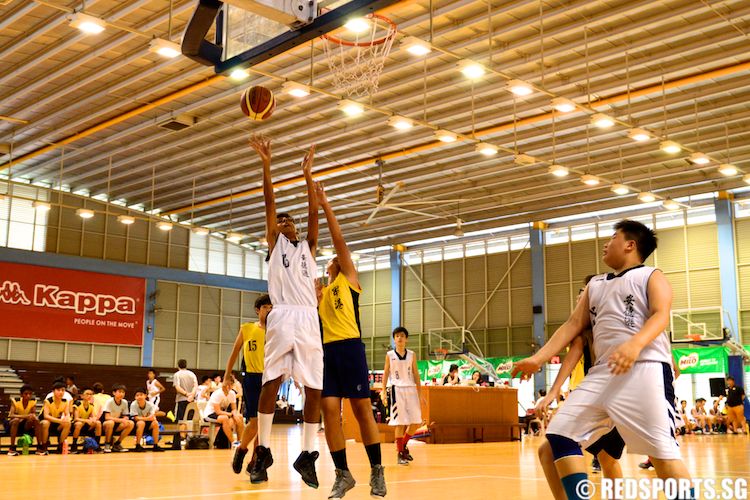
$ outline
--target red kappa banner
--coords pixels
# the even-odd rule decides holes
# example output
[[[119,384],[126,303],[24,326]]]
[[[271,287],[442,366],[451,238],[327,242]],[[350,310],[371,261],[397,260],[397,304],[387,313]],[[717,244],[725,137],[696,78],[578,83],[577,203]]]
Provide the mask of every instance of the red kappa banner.
[[[142,345],[145,290],[145,279],[30,265],[0,262],[0,337],[26,338],[50,340],[135,345]]]

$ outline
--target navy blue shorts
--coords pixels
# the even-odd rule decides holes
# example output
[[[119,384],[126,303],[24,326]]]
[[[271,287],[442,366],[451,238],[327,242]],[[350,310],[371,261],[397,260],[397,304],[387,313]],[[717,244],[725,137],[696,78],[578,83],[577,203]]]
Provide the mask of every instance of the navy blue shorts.
[[[369,373],[365,351],[365,346],[359,338],[355,338],[323,344],[324,364],[323,384],[322,397],[361,398],[370,398],[369,381]]]
[[[245,405],[244,410],[244,417],[246,420],[257,417],[259,400],[262,384],[262,373],[244,373],[242,378],[243,396]]]

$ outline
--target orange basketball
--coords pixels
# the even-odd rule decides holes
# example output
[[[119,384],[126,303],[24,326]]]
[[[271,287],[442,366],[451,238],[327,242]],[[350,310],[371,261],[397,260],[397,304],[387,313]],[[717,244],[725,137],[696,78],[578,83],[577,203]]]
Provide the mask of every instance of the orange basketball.
[[[251,119],[257,121],[265,120],[271,116],[275,108],[275,98],[272,92],[267,88],[260,86],[253,86],[244,91],[241,98],[241,108],[243,113]]]

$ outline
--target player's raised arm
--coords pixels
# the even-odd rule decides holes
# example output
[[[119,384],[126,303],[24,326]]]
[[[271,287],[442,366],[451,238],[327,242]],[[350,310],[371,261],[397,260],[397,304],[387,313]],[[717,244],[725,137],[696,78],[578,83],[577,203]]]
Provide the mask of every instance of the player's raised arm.
[[[316,255],[318,236],[318,230],[319,224],[318,219],[319,203],[311,171],[314,159],[315,149],[315,144],[313,144],[304,158],[302,162],[303,172],[306,183],[308,198],[308,226],[307,241],[313,256]]]
[[[275,198],[270,170],[271,160],[271,143],[270,138],[260,134],[253,134],[249,140],[250,145],[258,154],[262,162],[263,174],[263,189],[265,206],[266,222],[266,237],[270,255],[276,242],[278,231],[276,220],[276,215]]]
[[[608,360],[608,365],[612,373],[616,375],[625,373],[630,370],[637,359],[642,349],[664,332],[669,325],[673,293],[670,284],[661,271],[655,270],[648,279],[648,295],[650,315],[639,332],[618,347]]]
[[[552,337],[535,354],[516,363],[512,370],[511,376],[514,377],[518,374],[522,374],[522,378],[526,378],[535,373],[541,368],[541,365],[547,362],[573,341],[585,329],[590,327],[588,291],[588,286],[584,291],[574,310],[566,322],[557,329]]]
[[[361,288],[358,279],[358,274],[339,224],[331,206],[327,199],[324,187],[322,183],[316,183],[317,198],[326,216],[328,226],[341,271],[350,283],[358,288]]]
[[[231,352],[227,362],[223,378],[223,380],[228,378],[232,376],[232,374],[236,360],[243,347],[243,337],[241,329],[236,338]]]

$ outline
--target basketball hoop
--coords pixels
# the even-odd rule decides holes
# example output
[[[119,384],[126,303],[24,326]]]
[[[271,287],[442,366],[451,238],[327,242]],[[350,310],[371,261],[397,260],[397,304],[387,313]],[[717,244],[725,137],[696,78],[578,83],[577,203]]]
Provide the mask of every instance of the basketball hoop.
[[[438,361],[444,361],[446,358],[448,351],[447,349],[440,348],[436,348],[433,354]]]
[[[331,35],[323,35],[324,47],[329,67],[333,77],[333,84],[340,91],[348,96],[354,95],[358,96],[371,95],[377,91],[379,79],[386,58],[391,50],[392,44],[397,33],[397,25],[382,15],[372,13],[365,16],[369,26],[364,32],[354,33],[348,38]]]
[[[703,335],[699,334],[692,334],[692,333],[687,335],[687,338],[693,341],[698,342],[702,341],[703,339]]]

